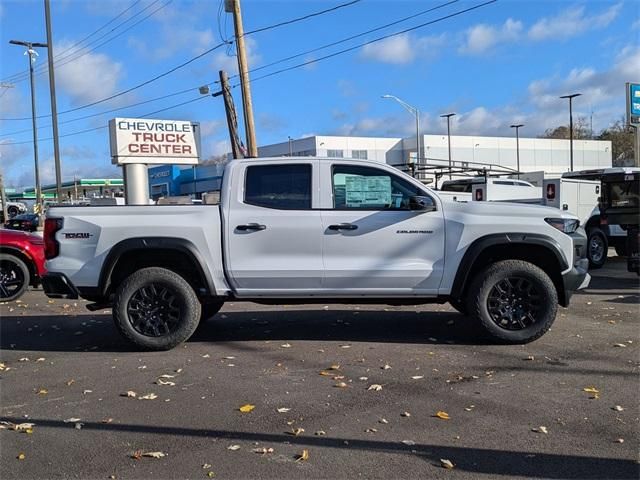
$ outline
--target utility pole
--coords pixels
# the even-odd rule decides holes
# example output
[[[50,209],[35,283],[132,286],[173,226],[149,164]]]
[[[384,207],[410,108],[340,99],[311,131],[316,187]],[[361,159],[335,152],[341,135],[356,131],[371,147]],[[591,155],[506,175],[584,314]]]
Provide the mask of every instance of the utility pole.
[[[240,82],[242,93],[246,138],[248,157],[258,157],[257,149],[250,84],[247,61],[243,27],[240,3],[240,0],[225,0],[225,11],[233,13],[235,32],[235,37],[239,70]]]
[[[62,200],[62,189],[61,170],[59,146],[59,140],[56,97],[54,68],[53,55],[53,45],[50,8],[50,0],[44,0],[46,28],[48,49],[48,66],[50,93],[51,112],[52,117],[54,156],[56,181],[57,202],[60,203]]]
[[[220,69],[219,74],[221,89],[221,93],[223,96],[226,115],[230,139],[232,148],[233,159],[243,158],[241,152],[237,121],[237,117],[229,83],[227,73]]]
[[[39,175],[38,154],[38,141],[37,136],[36,113],[35,94],[34,73],[33,64],[37,55],[33,47],[40,47],[45,48],[49,45],[42,43],[38,43],[14,40],[10,40],[10,44],[23,46],[28,49],[25,53],[28,57],[30,78],[31,98],[32,120],[34,153],[35,173],[35,182],[36,204],[39,216],[39,227],[43,226],[43,215],[42,194]]]

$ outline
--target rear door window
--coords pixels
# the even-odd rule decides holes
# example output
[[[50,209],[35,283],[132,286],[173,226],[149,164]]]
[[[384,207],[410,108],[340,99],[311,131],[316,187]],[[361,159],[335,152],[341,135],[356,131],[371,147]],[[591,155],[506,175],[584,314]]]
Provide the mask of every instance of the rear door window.
[[[249,166],[246,170],[244,203],[267,208],[287,210],[297,210],[310,209],[312,201],[311,196],[312,164],[285,164],[281,165]]]

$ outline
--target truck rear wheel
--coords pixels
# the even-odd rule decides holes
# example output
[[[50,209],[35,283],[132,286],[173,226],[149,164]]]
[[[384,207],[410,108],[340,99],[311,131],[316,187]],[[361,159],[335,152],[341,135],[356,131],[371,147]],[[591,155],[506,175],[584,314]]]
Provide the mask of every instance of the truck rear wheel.
[[[528,262],[519,260],[503,260],[495,263],[475,277],[469,289],[468,310],[478,321],[483,330],[500,343],[517,344],[527,343],[535,340],[548,331],[556,318],[558,299],[555,287],[548,275],[540,268]]]
[[[595,227],[588,231],[587,254],[590,268],[595,269],[601,268],[605,263],[607,258],[608,244],[607,238],[603,231],[599,228]]]
[[[147,350],[168,350],[187,340],[197,328],[201,313],[201,306],[193,289],[186,280],[174,272],[163,268],[151,267],[138,270],[125,279],[117,289],[114,300],[113,313],[115,325],[123,336],[140,348]]]

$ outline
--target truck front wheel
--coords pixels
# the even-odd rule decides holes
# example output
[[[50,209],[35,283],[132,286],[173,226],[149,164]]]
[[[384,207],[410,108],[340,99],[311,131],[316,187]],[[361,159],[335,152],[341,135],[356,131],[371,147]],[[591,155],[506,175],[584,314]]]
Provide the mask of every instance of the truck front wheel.
[[[600,228],[594,227],[588,231],[587,254],[590,268],[595,269],[601,268],[605,263],[607,258],[608,242],[606,235]]]
[[[113,313],[115,325],[123,336],[140,348],[147,350],[168,350],[187,340],[197,328],[201,314],[201,306],[193,289],[186,280],[174,272],[163,268],[151,267],[138,270],[125,279],[117,289],[114,300]]]
[[[475,277],[469,289],[468,310],[478,321],[481,327],[494,339],[502,343],[515,344],[527,343],[535,340],[547,332],[556,318],[558,299],[555,287],[548,275],[540,268],[528,262],[519,260],[503,260],[495,263]]]

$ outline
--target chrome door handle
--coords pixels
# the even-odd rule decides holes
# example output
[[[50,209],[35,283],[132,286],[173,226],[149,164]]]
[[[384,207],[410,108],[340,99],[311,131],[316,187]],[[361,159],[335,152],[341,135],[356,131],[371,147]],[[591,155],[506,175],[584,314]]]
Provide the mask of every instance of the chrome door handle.
[[[329,225],[327,229],[337,231],[340,230],[355,230],[359,227],[357,225],[349,223],[343,223],[339,224]]]
[[[239,225],[235,228],[240,231],[256,231],[265,230],[267,226],[255,223],[249,223],[251,224]]]

